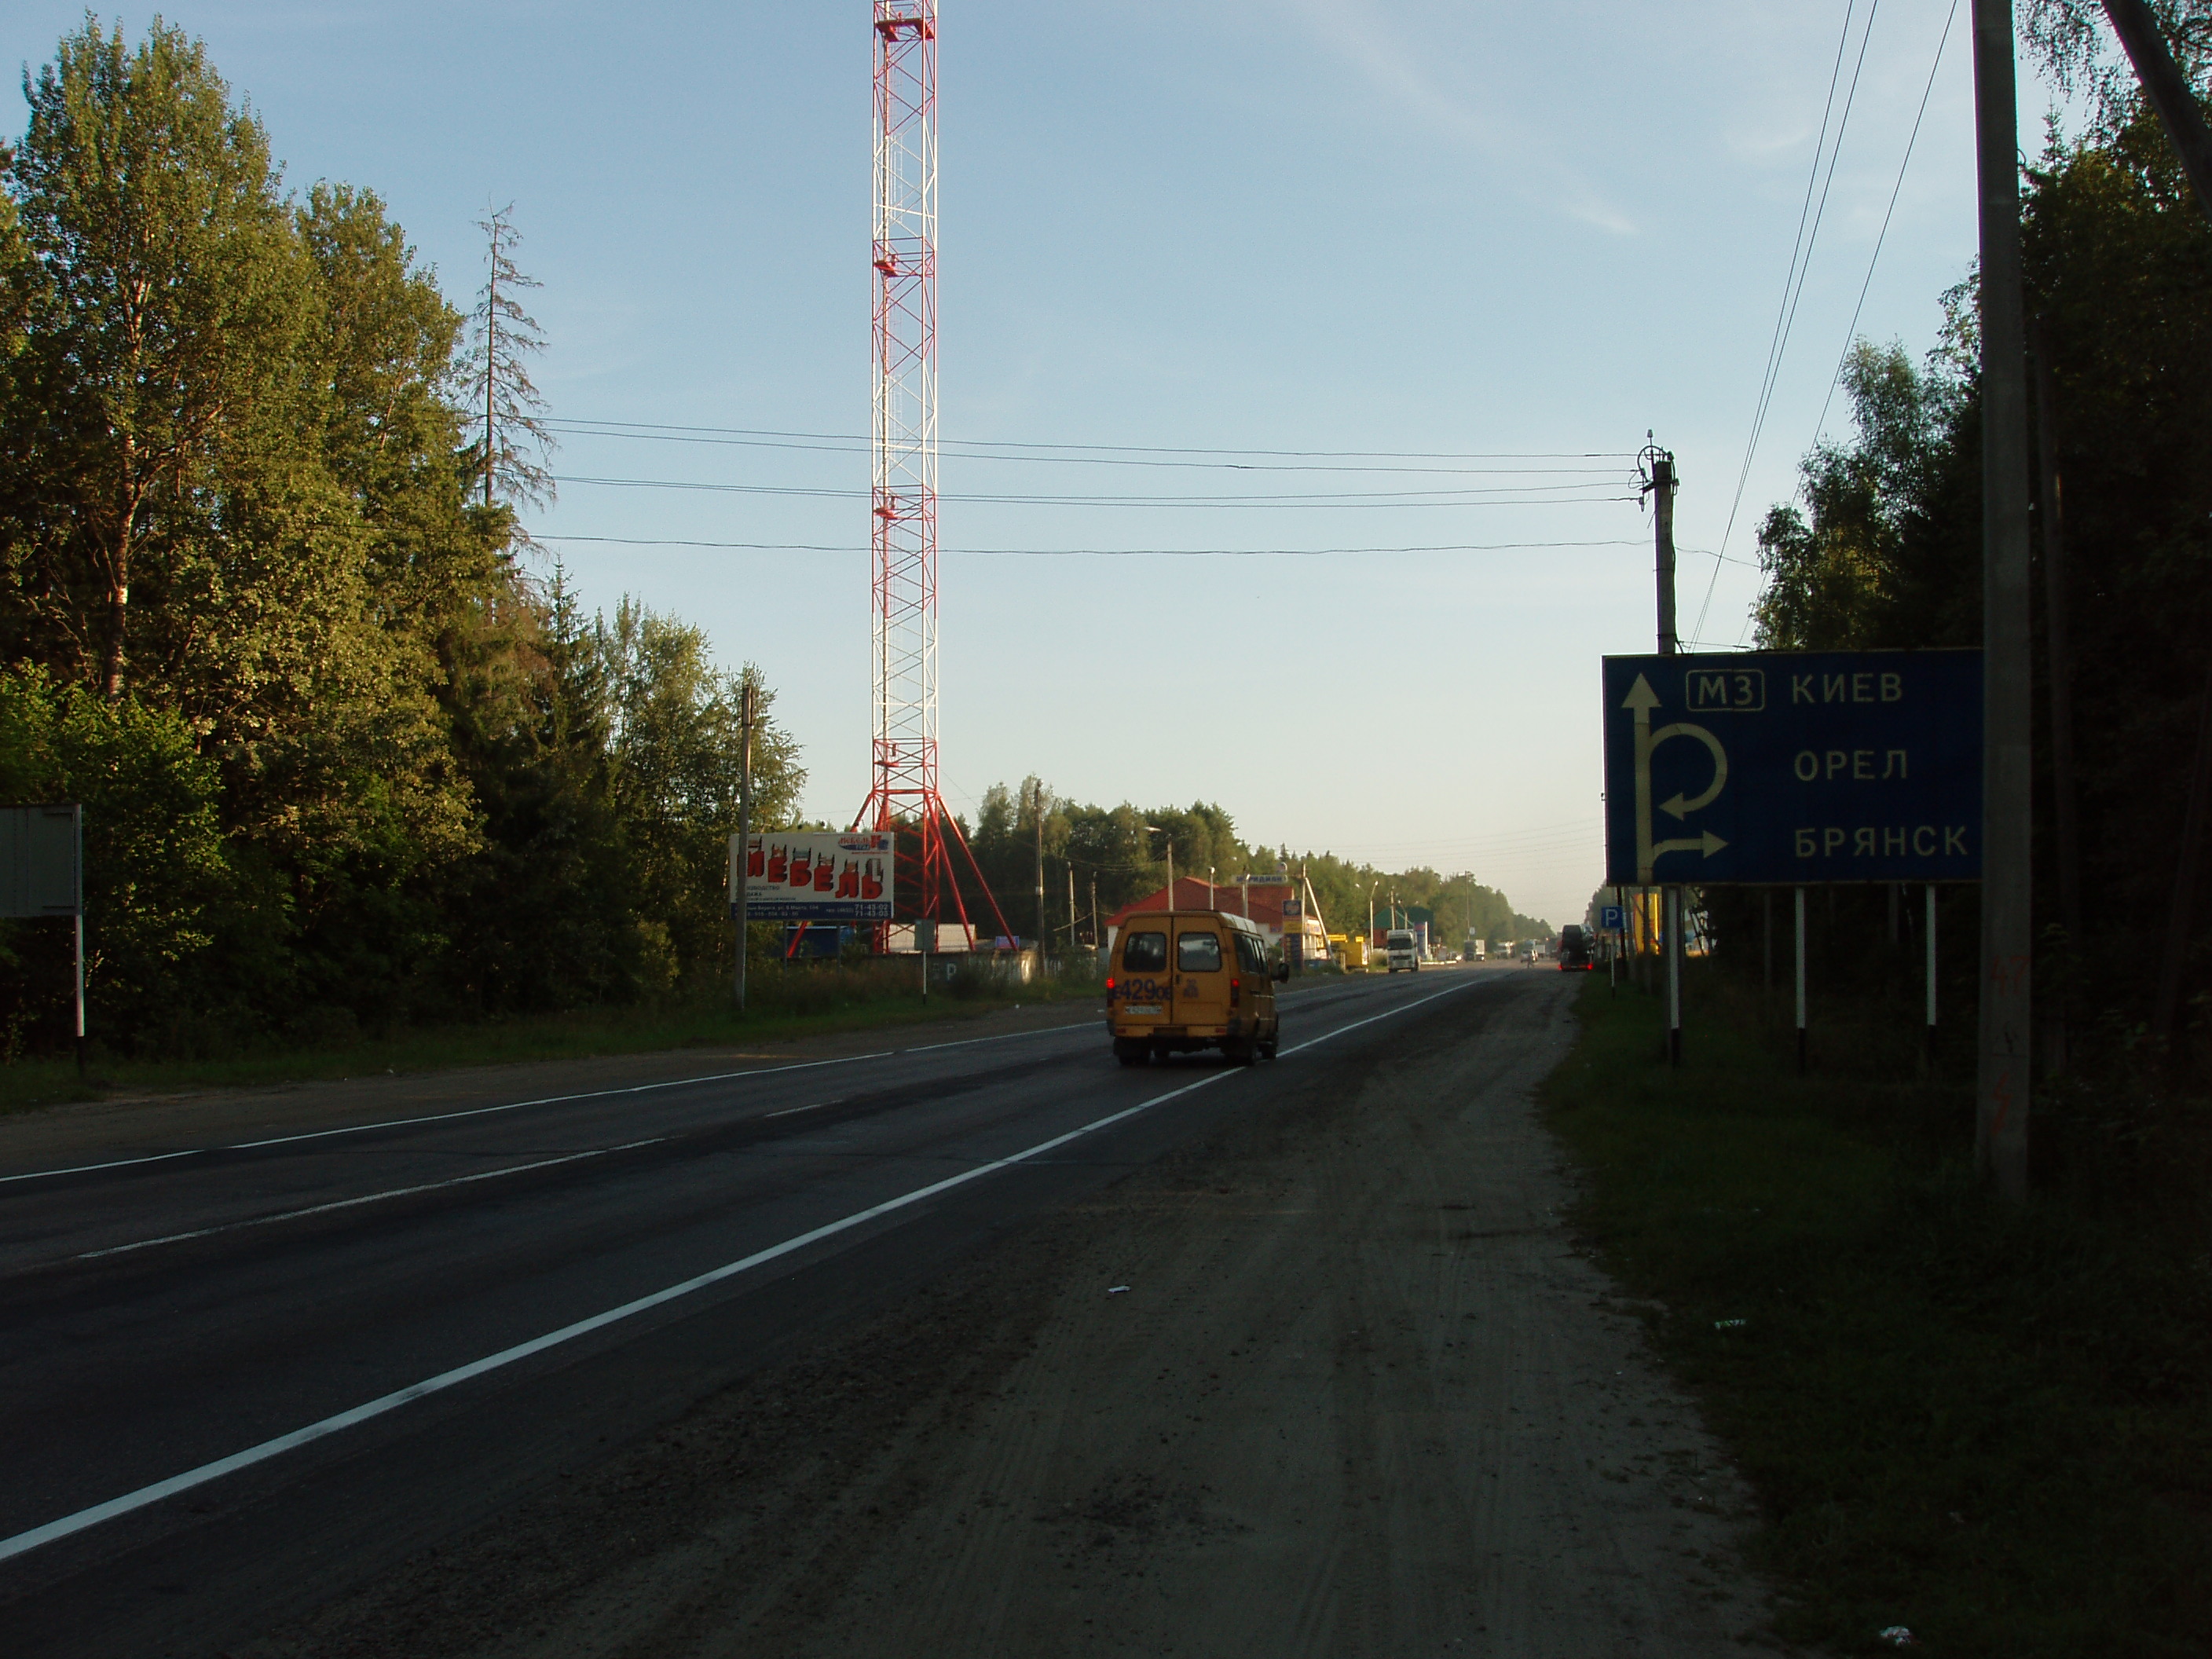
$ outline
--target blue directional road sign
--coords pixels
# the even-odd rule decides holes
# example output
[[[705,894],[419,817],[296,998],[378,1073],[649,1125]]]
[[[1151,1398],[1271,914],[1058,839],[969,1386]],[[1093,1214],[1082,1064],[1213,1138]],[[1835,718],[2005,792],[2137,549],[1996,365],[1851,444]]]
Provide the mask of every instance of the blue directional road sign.
[[[1982,660],[1978,650],[1608,657],[1603,660],[1607,884],[1975,881],[1981,871]]]

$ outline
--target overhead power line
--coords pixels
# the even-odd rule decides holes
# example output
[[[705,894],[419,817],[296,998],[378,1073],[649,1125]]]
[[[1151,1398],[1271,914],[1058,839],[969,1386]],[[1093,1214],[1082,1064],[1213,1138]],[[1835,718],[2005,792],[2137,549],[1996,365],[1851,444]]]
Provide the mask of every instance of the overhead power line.
[[[1623,469],[1618,465],[1433,465],[1330,464],[1308,461],[1188,460],[1093,453],[991,453],[991,447],[955,449],[953,458],[960,460],[1048,465],[1086,465],[1152,469],[1304,473],[1594,477],[1617,477]],[[635,429],[606,422],[556,422],[563,434],[707,446],[865,456],[868,448],[856,443],[797,441]],[[1594,458],[1570,456],[1531,459],[1578,461]],[[1493,456],[1470,458],[1495,462],[1507,458]]]
[[[1307,495],[1104,495],[981,494],[940,495],[939,500],[971,504],[1107,507],[1454,507],[1571,504],[1633,501],[1633,495],[1587,493],[1601,487],[1560,484],[1492,487],[1456,490],[1317,492]],[[556,475],[556,481],[564,484],[855,501],[870,500],[868,490],[803,486],[712,483],[699,481]]]
[[[1720,547],[1724,554],[1733,531],[1787,349],[1848,124],[1879,3],[1873,0],[1862,33],[1859,51],[1832,144],[1828,142],[1828,130],[1855,10],[1855,0],[1848,0],[1803,204],[1751,428]],[[1719,562],[1717,558],[1693,632],[1699,632],[1717,579]],[[1827,164],[1824,179],[1821,167],[1824,150]]]
[[[1626,547],[1643,548],[1644,541],[1634,539],[1407,545],[1382,547],[1197,549],[1116,548],[1041,549],[1020,548],[941,548],[946,556],[1064,557],[1284,558]],[[857,544],[777,544],[717,540],[547,534],[537,538],[542,541],[638,546],[771,551],[802,551],[859,555],[872,550]]]
[[[1958,8],[1958,0],[1953,0],[1936,46],[1936,52],[1886,210],[1885,214],[1844,339],[1837,368],[1813,435],[1816,443],[1856,337],[1858,323],[1917,142]]]
[[[1633,462],[1634,452],[1424,452],[1297,450],[1133,445],[1041,443],[1024,441],[939,438],[939,450],[999,449],[1073,457],[1086,453],[1173,456],[1259,457],[1293,459],[1460,460],[1517,460],[1598,459]],[[591,427],[643,433],[699,434],[757,440],[800,440],[857,446],[856,453],[868,453],[871,439],[865,434],[832,434],[764,428],[742,428],[665,423],[570,420],[548,422],[565,429]]]
[[[1877,237],[1831,381],[1812,437],[1816,446],[1857,334],[1857,327],[1916,145],[1958,9],[1958,0],[1952,0],[1938,42]],[[1729,649],[1742,649],[1753,620],[1747,615],[1737,641]]]

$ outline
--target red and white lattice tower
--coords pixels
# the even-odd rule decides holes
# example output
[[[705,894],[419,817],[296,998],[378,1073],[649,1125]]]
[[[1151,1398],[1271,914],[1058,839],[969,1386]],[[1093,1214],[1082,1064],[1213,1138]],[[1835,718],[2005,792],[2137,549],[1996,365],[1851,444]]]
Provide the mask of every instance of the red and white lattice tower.
[[[875,152],[872,485],[873,641],[872,653],[873,732],[870,794],[860,817],[869,828],[903,831],[900,874],[916,916],[939,921],[946,897],[962,925],[969,921],[951,862],[954,847],[963,855],[1002,934],[1007,928],[939,793],[936,272],[938,171],[936,124],[936,0],[873,0]],[[905,836],[918,842],[908,863]]]

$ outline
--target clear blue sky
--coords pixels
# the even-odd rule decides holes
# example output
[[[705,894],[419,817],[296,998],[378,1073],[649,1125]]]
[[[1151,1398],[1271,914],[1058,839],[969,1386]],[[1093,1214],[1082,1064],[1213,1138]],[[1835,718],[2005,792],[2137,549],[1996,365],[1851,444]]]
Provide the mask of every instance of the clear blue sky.
[[[941,413],[948,440],[1310,451],[1633,453],[1649,428],[1679,457],[1680,544],[1717,550],[1729,518],[1844,23],[1844,0],[1781,7],[1735,0],[1470,6],[1442,0],[1133,0],[1112,7],[948,0],[941,15]],[[943,564],[944,785],[956,808],[1031,770],[1078,799],[1221,802],[1248,835],[1400,865],[1472,869],[1532,912],[1572,920],[1601,874],[1598,656],[1651,647],[1650,521],[1633,499],[1548,506],[1020,506],[956,499],[983,495],[1283,495],[1424,488],[1431,477],[1021,465],[946,458],[946,549],[1330,548],[1582,541],[1633,545],[1281,558],[1047,558],[948,551]],[[261,114],[295,187],[328,177],[376,188],[460,305],[481,278],[480,214],[511,200],[550,344],[539,380],[560,418],[861,434],[869,411],[870,9],[866,0],[624,5],[206,1],[170,9]],[[597,605],[629,593],[703,626],[724,663],[759,662],[811,768],[810,812],[849,817],[867,777],[869,586],[866,554],[633,547],[568,536],[866,546],[862,501],[570,484],[533,526]],[[1771,410],[1727,550],[1748,562],[1753,526],[1812,441],[1949,2],[1893,0],[1878,9]],[[1974,250],[1970,55],[1962,3],[1859,329],[1922,352]],[[555,461],[562,475],[865,491],[865,455],[572,437]],[[1682,629],[1727,647],[1741,639],[1756,570],[1684,553]],[[83,12],[64,0],[15,0],[0,25],[5,57],[36,66]],[[2048,94],[2022,71],[2022,136],[2034,148]],[[1851,76],[1868,7],[1859,0],[1842,74]]]

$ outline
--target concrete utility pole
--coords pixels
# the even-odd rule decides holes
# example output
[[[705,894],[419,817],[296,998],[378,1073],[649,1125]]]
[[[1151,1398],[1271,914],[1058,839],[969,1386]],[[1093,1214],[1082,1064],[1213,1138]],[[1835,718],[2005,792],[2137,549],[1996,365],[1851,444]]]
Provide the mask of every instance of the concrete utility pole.
[[[2005,1198],[2024,1202],[2028,1192],[2028,1121],[2032,1077],[2031,580],[2027,401],[2013,18],[2010,0],[1974,0],[1972,7],[1978,131],[1983,447],[1984,702],[1984,830],[1976,1160]]]
[[[750,825],[752,789],[752,745],[756,712],[756,688],[749,680],[742,686],[740,702],[741,753],[739,817],[736,857],[732,860],[731,878],[735,934],[734,998],[738,1012],[744,1013],[746,1003],[748,925],[746,884],[750,857]]]

